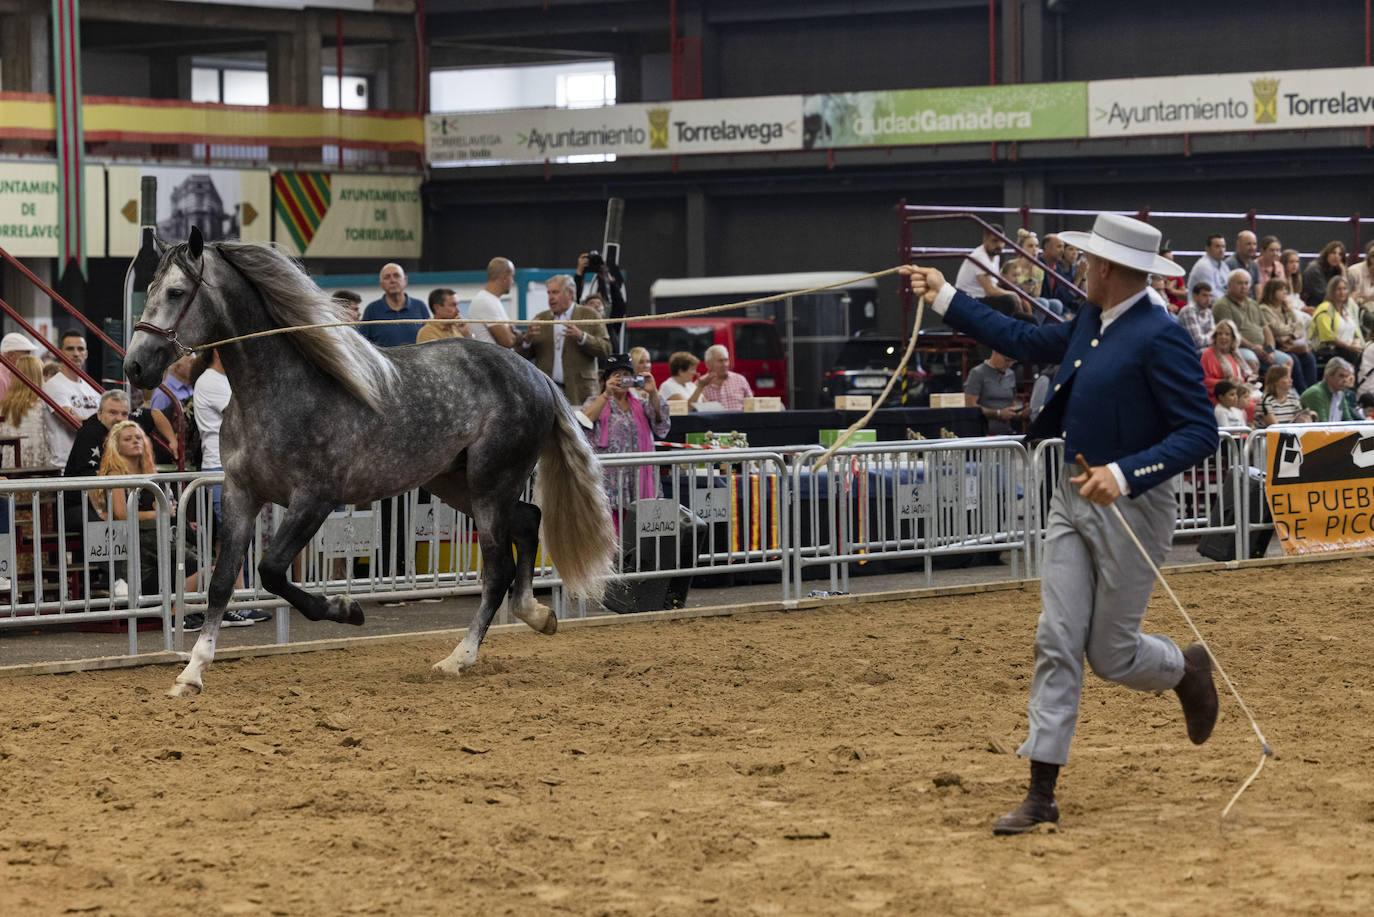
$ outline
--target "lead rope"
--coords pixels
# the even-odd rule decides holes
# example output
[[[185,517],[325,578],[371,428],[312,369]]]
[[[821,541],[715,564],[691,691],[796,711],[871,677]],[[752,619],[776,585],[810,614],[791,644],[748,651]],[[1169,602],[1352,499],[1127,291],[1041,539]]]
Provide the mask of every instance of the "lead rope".
[[[783,300],[788,298],[845,287],[864,280],[879,278],[899,271],[901,266],[890,268],[837,282],[753,299],[668,313],[616,318],[578,319],[561,320],[553,319],[531,319],[520,322],[529,325],[604,325],[679,318],[707,314]],[[388,319],[368,321],[343,321],[281,327],[238,336],[194,347],[192,351],[205,351],[233,343],[308,330],[338,327],[359,327],[383,325],[429,324],[511,324],[511,320],[491,319],[432,319]]]
[[[1235,793],[1223,810],[1220,817],[1223,824],[1238,799],[1258,776],[1268,758],[1273,756],[1273,752],[1257,722],[1234,684],[1155,563],[1123,516],[1118,506],[1114,503],[1109,507],[1147,563],[1200,644],[1204,647],[1213,664],[1247,718],[1261,745],[1262,753],[1259,763],[1254,771]],[[1089,466],[1080,454],[1078,461],[1085,473],[1090,473]]]

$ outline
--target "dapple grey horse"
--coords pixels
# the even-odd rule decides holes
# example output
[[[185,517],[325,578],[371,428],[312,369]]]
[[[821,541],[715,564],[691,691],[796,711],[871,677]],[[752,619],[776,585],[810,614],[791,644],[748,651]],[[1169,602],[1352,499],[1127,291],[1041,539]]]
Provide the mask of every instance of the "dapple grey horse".
[[[349,326],[305,330],[223,345],[219,351],[233,394],[222,420],[221,449],[224,476],[220,554],[209,583],[204,627],[169,696],[200,694],[203,672],[213,659],[217,634],[261,506],[270,501],[287,508],[284,520],[258,565],[262,584],[311,619],[363,624],[360,605],[346,596],[310,594],[288,580],[289,567],[335,506],[345,503],[370,503],[422,486],[474,520],[484,558],[482,603],[463,640],[435,669],[456,674],[473,665],[486,630],[509,591],[511,612],[537,631],[551,635],[558,625],[554,613],[533,598],[535,552],[541,538],[569,591],[599,601],[617,546],[599,468],[571,409],[547,377],[523,358],[495,345],[460,338],[378,350]],[[293,260],[264,244],[227,242],[206,245],[194,227],[188,242],[165,248],[123,365],[128,380],[142,388],[156,387],[170,363],[187,351],[221,340],[280,327],[342,321],[342,313]],[[537,463],[534,504],[519,499]]]

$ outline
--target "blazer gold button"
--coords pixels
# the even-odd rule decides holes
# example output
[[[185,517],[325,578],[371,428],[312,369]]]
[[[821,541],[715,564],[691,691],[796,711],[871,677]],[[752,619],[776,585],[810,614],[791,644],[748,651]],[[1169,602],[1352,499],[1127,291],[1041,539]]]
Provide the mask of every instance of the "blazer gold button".
[[[1080,367],[1082,363],[1081,359],[1075,361],[1074,366],[1075,368]]]
[[[1099,346],[1099,340],[1095,338],[1090,342],[1090,346],[1095,347]]]

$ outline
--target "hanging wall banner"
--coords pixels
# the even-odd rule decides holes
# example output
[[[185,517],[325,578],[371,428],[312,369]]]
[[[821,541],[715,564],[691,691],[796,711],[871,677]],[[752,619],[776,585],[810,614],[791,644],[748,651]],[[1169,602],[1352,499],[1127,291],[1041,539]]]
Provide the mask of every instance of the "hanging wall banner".
[[[843,93],[806,96],[803,101],[805,148],[816,148],[913,145],[1083,137],[1085,131],[1086,83],[1064,83]]]
[[[16,257],[59,257],[61,232],[59,223],[60,205],[60,186],[58,166],[54,163],[6,163],[0,169],[0,246]],[[98,165],[87,165],[84,170],[85,180],[85,250],[90,257],[103,257],[106,247],[104,203],[105,195],[105,169]]]
[[[420,181],[419,177],[283,171],[275,173],[272,180],[275,240],[289,252],[306,257],[418,258],[421,253],[423,216],[420,201]]]
[[[801,96],[767,97],[624,104],[590,109],[535,109],[464,114],[432,114],[426,117],[426,149],[429,162],[538,162],[576,155],[664,155],[792,150],[801,148]]]
[[[1286,554],[1292,555],[1374,548],[1374,426],[1342,430],[1322,430],[1267,433],[1267,495],[1275,527]]]
[[[1374,124],[1374,67],[1315,69],[1096,81],[1089,84],[1089,134],[1094,137],[1167,134],[1358,127]]]
[[[270,172],[203,168],[119,166],[109,166],[108,218],[109,222],[109,256],[130,258],[136,254],[140,241],[140,184],[142,176],[157,178],[157,225],[159,238],[169,242],[185,241],[192,225],[198,225],[207,241],[233,240],[270,242]]]

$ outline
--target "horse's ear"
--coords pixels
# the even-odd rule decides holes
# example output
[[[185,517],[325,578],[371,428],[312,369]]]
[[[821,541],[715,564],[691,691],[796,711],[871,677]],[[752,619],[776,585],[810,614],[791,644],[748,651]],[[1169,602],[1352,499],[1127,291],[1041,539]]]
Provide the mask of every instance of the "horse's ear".
[[[193,260],[198,260],[202,257],[204,245],[203,237],[197,225],[192,225],[188,241],[188,253]]]

